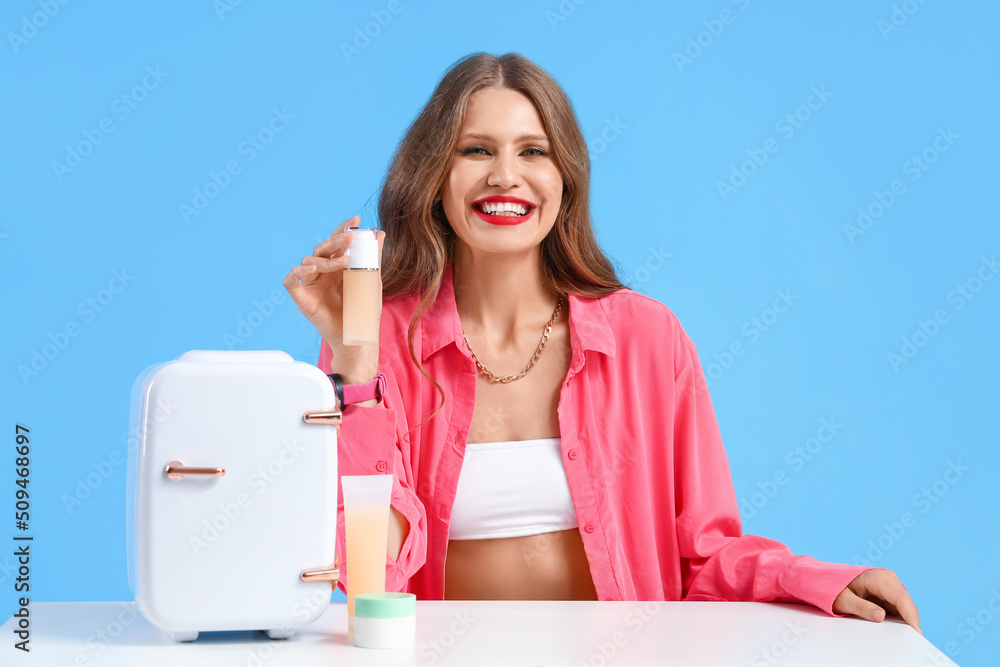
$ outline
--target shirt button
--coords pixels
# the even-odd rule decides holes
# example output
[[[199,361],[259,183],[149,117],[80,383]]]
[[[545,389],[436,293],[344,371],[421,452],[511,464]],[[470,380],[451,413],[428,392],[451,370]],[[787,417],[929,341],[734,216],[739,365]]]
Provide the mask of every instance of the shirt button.
[[[571,460],[576,460],[578,456],[578,451],[574,449],[570,449],[568,453],[568,458]]]
[[[376,463],[375,469],[380,473],[384,473],[386,470],[387,466],[385,460],[381,460]]]
[[[595,529],[595,527],[593,523],[587,523],[585,526],[584,530],[588,533],[593,533]]]

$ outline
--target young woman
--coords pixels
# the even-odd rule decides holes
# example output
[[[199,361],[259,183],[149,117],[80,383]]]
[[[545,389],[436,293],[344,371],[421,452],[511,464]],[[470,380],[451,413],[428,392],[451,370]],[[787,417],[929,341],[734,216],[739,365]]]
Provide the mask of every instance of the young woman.
[[[392,474],[394,478],[386,572],[386,590],[408,590],[421,599],[741,600],[806,602],[833,614],[854,615],[879,622],[891,612],[919,630],[918,611],[896,576],[889,570],[828,563],[792,554],[781,542],[743,533],[730,472],[696,348],[667,306],[623,287],[594,237],[589,210],[589,157],[572,108],[558,84],[544,71],[518,54],[473,54],[451,67],[401,142],[385,180],[379,202],[383,300],[378,345],[343,346],[341,284],[352,219],[344,222],[285,278],[284,284],[301,311],[324,337],[319,368],[340,375],[348,387],[339,452],[340,474]],[[342,505],[337,538],[342,588],[348,585]]]

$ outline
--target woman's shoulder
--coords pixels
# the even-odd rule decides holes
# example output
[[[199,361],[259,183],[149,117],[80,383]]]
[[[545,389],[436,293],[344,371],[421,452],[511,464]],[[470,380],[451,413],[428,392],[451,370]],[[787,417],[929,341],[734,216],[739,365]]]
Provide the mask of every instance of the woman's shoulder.
[[[679,320],[673,311],[665,304],[654,298],[628,288],[623,288],[603,296],[594,298],[593,301],[598,302],[605,313],[612,328],[622,328],[629,331],[636,331],[635,324],[659,327],[662,333],[664,327],[672,331],[677,330],[683,331]]]
[[[627,288],[623,288],[603,296],[592,299],[593,303],[599,305],[619,347],[637,353],[657,357],[663,354],[672,356],[687,355],[691,340],[674,311],[665,304],[654,298]]]

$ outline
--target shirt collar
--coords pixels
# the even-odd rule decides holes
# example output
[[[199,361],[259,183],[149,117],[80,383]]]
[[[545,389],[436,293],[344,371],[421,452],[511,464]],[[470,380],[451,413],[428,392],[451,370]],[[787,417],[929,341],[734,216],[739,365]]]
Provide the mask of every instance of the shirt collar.
[[[447,263],[438,295],[421,323],[422,337],[422,362],[447,345],[453,343],[466,356],[471,358],[465,344],[460,319],[457,312],[452,274],[452,263]],[[602,305],[599,299],[569,294],[568,299],[571,346],[574,352],[592,350],[614,357],[616,348],[614,336]]]

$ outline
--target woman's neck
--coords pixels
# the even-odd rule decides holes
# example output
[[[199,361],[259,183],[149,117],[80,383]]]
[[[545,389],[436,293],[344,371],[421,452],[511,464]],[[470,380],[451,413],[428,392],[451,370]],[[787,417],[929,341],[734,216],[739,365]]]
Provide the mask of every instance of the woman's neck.
[[[474,253],[466,246],[458,245],[453,263],[453,277],[456,305],[465,333],[471,337],[486,338],[494,342],[515,341],[518,334],[527,331],[537,334],[540,323],[548,322],[558,297],[546,289],[538,247],[529,254],[489,253]]]

